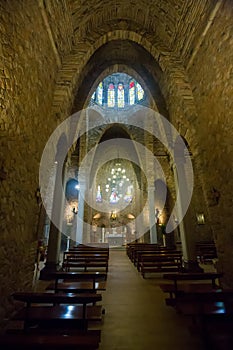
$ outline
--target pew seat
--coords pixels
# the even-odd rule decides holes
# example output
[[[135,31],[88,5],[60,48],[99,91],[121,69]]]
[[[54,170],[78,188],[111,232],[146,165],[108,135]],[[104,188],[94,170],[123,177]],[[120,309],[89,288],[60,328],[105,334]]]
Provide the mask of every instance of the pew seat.
[[[37,334],[21,333],[19,332],[10,334],[8,333],[0,335],[0,348],[3,349],[7,348],[13,350],[29,350],[33,349],[38,350],[44,349],[43,350],[69,349],[84,350],[94,350],[99,348],[100,338],[100,331],[93,333],[87,332],[89,333],[66,335],[68,334]]]

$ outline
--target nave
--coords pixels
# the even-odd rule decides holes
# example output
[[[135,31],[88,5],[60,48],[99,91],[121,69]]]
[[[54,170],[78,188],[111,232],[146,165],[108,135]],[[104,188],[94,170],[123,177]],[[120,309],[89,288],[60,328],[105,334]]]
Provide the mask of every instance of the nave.
[[[165,350],[173,349],[174,350],[197,350],[202,349],[202,344],[199,337],[190,334],[188,326],[190,319],[176,313],[175,309],[165,304],[165,296],[158,284],[164,282],[161,273],[151,275],[147,278],[143,279],[140,273],[129,259],[124,248],[120,249],[110,249],[108,274],[106,286],[106,291],[102,292],[102,304],[105,309],[105,314],[101,323],[93,323],[91,328],[96,329],[101,329],[101,341],[99,347],[100,350],[146,350],[158,348]],[[36,285],[37,290],[43,289],[47,286],[48,282],[38,280]],[[204,265],[206,271],[214,270],[213,265]]]
[[[159,286],[162,281],[162,274],[155,274],[144,280],[127,256],[125,250],[111,250],[110,255],[109,268],[106,291],[103,294],[103,302],[106,312],[101,328],[102,334],[102,338],[99,350],[143,350],[158,349],[167,350],[171,349],[176,350],[197,350],[202,349],[200,340],[198,337],[190,335],[187,325],[187,319],[177,314],[173,308],[166,306],[164,295]]]

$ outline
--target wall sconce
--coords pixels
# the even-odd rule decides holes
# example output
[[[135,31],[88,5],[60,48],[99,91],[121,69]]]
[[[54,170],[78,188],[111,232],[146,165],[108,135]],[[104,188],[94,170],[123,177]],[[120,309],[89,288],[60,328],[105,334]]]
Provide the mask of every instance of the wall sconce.
[[[197,224],[200,225],[204,225],[205,223],[205,218],[203,213],[197,213],[196,216],[197,220]]]

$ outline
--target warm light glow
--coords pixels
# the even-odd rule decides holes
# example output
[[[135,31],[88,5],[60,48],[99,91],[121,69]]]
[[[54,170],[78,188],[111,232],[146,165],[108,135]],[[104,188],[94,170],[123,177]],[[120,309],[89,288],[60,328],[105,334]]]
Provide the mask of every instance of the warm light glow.
[[[98,213],[94,215],[93,218],[94,219],[98,219],[102,216],[100,215],[102,214]]]
[[[129,219],[135,219],[135,216],[134,215],[129,213],[127,216]]]

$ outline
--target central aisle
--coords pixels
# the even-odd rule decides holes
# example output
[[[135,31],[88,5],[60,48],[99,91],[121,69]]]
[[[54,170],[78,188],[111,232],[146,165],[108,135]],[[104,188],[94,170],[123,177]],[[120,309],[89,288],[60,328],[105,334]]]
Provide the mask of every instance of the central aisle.
[[[102,293],[103,297],[103,305],[106,311],[101,328],[103,334],[99,350],[150,350],[154,349],[163,350],[198,350],[202,349],[200,342],[196,337],[190,335],[187,325],[187,319],[177,314],[173,308],[165,305],[164,296],[158,285],[161,281],[161,274],[157,277],[153,274],[153,278],[143,279],[127,256],[125,250],[110,250],[109,270],[107,282],[107,290]]]

